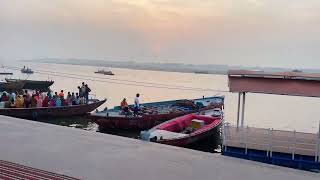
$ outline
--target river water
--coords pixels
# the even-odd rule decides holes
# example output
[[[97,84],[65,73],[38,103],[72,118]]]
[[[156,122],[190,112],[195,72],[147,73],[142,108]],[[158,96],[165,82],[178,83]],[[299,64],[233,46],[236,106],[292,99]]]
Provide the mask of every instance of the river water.
[[[47,80],[53,80],[56,82],[50,87],[54,91],[59,91],[62,89],[66,92],[77,92],[77,87],[83,81],[87,83],[92,90],[92,96],[99,98],[107,98],[107,103],[102,106],[101,109],[105,107],[111,108],[116,105],[118,105],[125,96],[130,104],[133,100],[136,93],[141,93],[141,102],[148,102],[187,98],[199,98],[203,96],[225,95],[225,121],[236,124],[237,108],[237,102],[238,98],[237,94],[213,92],[214,91],[191,90],[173,89],[180,86],[205,89],[224,90],[228,90],[228,81],[227,76],[223,75],[200,74],[169,72],[124,69],[118,68],[108,68],[116,75],[112,76],[107,76],[93,73],[100,67],[58,64],[32,63],[8,63],[3,65],[21,67],[25,65],[42,74],[36,73],[29,76],[21,74],[19,70],[6,70],[14,73],[14,75],[5,77],[12,78]],[[316,98],[274,95],[256,94],[247,93],[245,116],[245,125],[256,127],[271,128],[285,130],[295,130],[303,132],[317,132],[319,126],[320,116],[320,99]],[[96,125],[91,123],[84,123],[82,120],[66,119],[55,123],[63,125],[78,124],[84,124],[83,128],[91,130],[96,130]],[[170,88],[159,88],[167,84]],[[0,78],[4,79],[4,75]]]

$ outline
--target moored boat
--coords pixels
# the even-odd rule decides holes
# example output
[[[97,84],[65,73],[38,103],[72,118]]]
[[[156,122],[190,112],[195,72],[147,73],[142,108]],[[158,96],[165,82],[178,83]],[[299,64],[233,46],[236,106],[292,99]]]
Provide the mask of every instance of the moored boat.
[[[123,114],[119,106],[114,107],[114,109],[91,113],[89,117],[92,121],[99,125],[99,129],[137,129],[142,130],[149,129],[161,123],[174,118],[188,114],[202,111],[217,108],[224,108],[224,96],[215,96],[213,97],[209,97],[197,99],[189,100],[177,100],[158,102],[141,104],[142,110],[140,115],[136,116]]]
[[[45,90],[49,89],[49,87],[55,82],[53,81],[46,81],[32,80],[28,80],[12,79],[6,79],[8,78],[4,79],[8,82],[23,82],[25,83],[23,87],[23,89],[38,90]]]
[[[220,127],[223,120],[219,117],[214,117],[210,115],[198,115],[193,113],[173,119],[156,126],[148,131],[142,131],[140,138],[144,140],[165,144],[176,146],[184,147],[202,140],[209,137],[219,139],[220,133]]]
[[[2,115],[20,118],[27,119],[35,119],[45,117],[64,117],[75,116],[84,115],[94,110],[106,102],[106,99],[102,100],[92,100],[89,104],[75,105],[70,106],[54,107],[46,107],[26,108],[0,108],[0,115]]]
[[[13,75],[13,73],[0,72],[0,75]]]
[[[21,90],[25,84],[25,82],[0,82],[0,92],[5,91],[14,91]]]

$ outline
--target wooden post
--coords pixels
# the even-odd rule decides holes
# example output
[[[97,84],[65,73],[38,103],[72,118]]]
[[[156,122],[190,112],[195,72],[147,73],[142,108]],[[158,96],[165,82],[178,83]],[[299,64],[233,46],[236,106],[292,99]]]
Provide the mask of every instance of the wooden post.
[[[243,92],[242,106],[242,113],[241,126],[242,128],[244,125],[244,119],[245,105],[245,98],[246,100],[245,96],[246,98],[246,94],[247,93]]]
[[[241,99],[241,93],[239,93],[238,96],[238,107],[237,120],[237,129],[239,127],[240,119],[240,113]]]

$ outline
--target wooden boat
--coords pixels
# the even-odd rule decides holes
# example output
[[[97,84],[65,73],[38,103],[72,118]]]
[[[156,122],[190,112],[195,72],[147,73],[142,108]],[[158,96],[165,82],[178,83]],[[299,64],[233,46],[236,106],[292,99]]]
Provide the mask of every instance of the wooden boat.
[[[0,108],[0,115],[2,115],[20,118],[29,119],[35,119],[43,117],[67,117],[71,116],[84,115],[94,110],[106,102],[106,99],[102,100],[94,100],[89,103],[90,104],[76,105],[69,106],[55,107],[47,107],[27,108]]]
[[[31,68],[26,68],[25,65],[21,70],[22,73],[28,74],[32,74],[35,72],[30,69]]]
[[[224,104],[224,96],[216,96],[212,97],[209,97],[191,100],[178,100],[158,102],[141,104],[142,110],[142,114],[138,116],[129,115],[125,115],[121,113],[120,107],[118,106],[113,109],[97,112],[92,113],[88,116],[92,121],[99,125],[99,129],[107,129],[111,128],[118,129],[137,129],[142,130],[149,129],[161,123],[174,118],[188,114],[198,112],[205,110],[217,108],[223,108]]]
[[[0,72],[0,75],[13,75],[13,73]]]
[[[100,70],[96,71],[95,73],[99,74],[110,75],[114,75],[112,71]]]
[[[221,118],[217,117],[213,117],[209,115],[188,114],[188,115],[183,116],[170,120],[159,125],[147,131],[142,131],[140,138],[144,140],[165,144],[176,146],[184,147],[202,140],[209,137],[218,139],[220,135],[220,127],[222,122]],[[195,122],[197,127],[191,126]]]
[[[44,90],[49,89],[49,87],[55,82],[53,81],[44,81],[32,80],[28,80],[12,79],[6,79],[8,78],[4,79],[8,82],[23,82],[26,84],[23,87],[23,89],[36,90]]]
[[[12,91],[21,90],[25,84],[25,82],[0,82],[0,92],[5,91]]]

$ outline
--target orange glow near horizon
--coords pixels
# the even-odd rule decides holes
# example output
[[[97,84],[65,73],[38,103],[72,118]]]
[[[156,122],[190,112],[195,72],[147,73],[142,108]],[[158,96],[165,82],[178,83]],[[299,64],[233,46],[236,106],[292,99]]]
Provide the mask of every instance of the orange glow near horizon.
[[[313,49],[320,27],[319,21],[320,13],[320,1],[312,0],[305,2],[297,0],[173,0],[55,0],[3,0],[0,9],[0,26],[8,28],[7,34],[14,32],[13,38],[19,36],[22,28],[27,35],[17,39],[17,43],[27,37],[29,32],[36,39],[43,33],[38,39],[40,43],[45,42],[53,42],[53,46],[57,44],[57,39],[68,40],[69,44],[82,49],[74,52],[81,54],[88,43],[94,44],[98,47],[87,53],[89,57],[106,57],[109,53],[113,57],[137,57],[144,56],[148,58],[152,56],[160,57],[164,59],[197,59],[197,53],[202,55],[204,51],[208,60],[212,57],[219,59],[234,59],[233,55],[225,51],[233,49],[235,53],[243,54],[244,58],[252,59],[259,56],[259,51],[263,52],[267,49],[271,49],[280,59],[282,52],[277,52],[280,46],[286,54],[288,46],[292,45],[294,49],[301,46]],[[124,47],[128,55],[124,56],[122,51],[118,51],[119,47]],[[251,49],[259,48],[253,56]],[[194,51],[194,57],[184,52],[189,52]],[[113,49],[114,42],[118,42],[118,47]],[[300,54],[304,53],[303,48],[301,48]],[[68,55],[67,51],[60,51]]]

